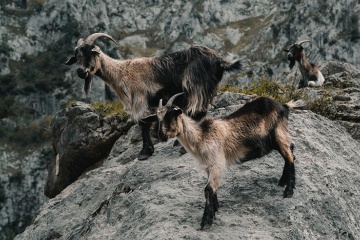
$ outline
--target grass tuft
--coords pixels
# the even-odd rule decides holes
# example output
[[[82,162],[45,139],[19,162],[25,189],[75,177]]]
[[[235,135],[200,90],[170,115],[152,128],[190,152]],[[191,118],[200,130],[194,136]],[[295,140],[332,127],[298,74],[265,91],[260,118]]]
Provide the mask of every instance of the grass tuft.
[[[272,98],[282,103],[286,103],[292,100],[302,99],[306,101],[309,110],[333,120],[337,119],[336,118],[336,109],[334,105],[334,101],[332,99],[331,94],[334,89],[332,88],[326,88],[322,87],[321,89],[324,93],[319,96],[314,97],[309,95],[309,92],[305,89],[295,89],[295,78],[290,80],[285,83],[280,83],[279,79],[274,79],[261,76],[257,79],[253,80],[250,86],[246,87],[225,85],[220,86],[219,89],[221,91],[228,91],[237,93],[241,93],[245,94],[250,95],[264,96]]]

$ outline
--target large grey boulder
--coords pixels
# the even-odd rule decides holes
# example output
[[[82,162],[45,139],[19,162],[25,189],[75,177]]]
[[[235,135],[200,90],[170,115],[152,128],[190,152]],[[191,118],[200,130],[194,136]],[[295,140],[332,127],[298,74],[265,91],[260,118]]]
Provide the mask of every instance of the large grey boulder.
[[[87,104],[80,102],[76,102],[70,107],[64,109],[57,113],[51,125],[52,135],[52,142],[54,155],[49,164],[48,169],[48,177],[45,188],[45,195],[51,198],[55,196],[59,193],[67,186],[76,180],[82,173],[95,164],[100,162],[108,156],[115,141],[121,136],[135,123],[127,118],[122,119],[118,116],[108,117],[102,117],[92,108]]]
[[[14,239],[197,239],[360,239],[360,208],[358,201],[360,194],[360,145],[337,123],[308,111],[295,110],[290,113],[289,128],[295,147],[297,185],[292,199],[282,199],[283,188],[278,186],[277,182],[282,172],[284,161],[277,151],[259,159],[231,167],[226,173],[218,190],[220,208],[213,225],[204,231],[199,230],[204,203],[203,191],[206,183],[206,175],[189,154],[180,155],[179,146],[173,147],[173,140],[165,143],[156,143],[154,155],[144,162],[129,158],[134,152],[128,149],[124,151],[123,144],[132,140],[123,136],[114,144],[112,151],[101,167],[85,173],[76,181],[64,189],[61,193],[44,204],[26,230]],[[212,110],[210,114],[223,114],[239,103],[229,101],[230,105]]]
[[[349,63],[343,62],[333,61],[329,61],[321,67],[321,71],[324,76],[326,81],[326,85],[331,85],[337,87],[354,87],[359,88],[360,86],[360,70],[356,68],[356,67]]]

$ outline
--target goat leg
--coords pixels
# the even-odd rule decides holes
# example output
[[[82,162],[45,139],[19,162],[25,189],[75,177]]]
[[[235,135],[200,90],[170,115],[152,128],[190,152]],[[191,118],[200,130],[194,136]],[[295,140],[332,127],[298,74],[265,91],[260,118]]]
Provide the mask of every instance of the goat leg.
[[[204,229],[205,225],[212,225],[214,217],[215,217],[215,213],[218,209],[218,204],[216,194],[213,190],[209,183],[208,183],[205,188],[205,196],[206,200],[205,207],[201,223],[201,229]],[[216,204],[213,203],[216,201]],[[214,196],[215,194],[215,198]]]
[[[289,173],[287,185],[284,191],[283,197],[286,198],[291,198],[293,195],[293,190],[295,187],[295,170],[294,163],[290,163],[289,166]]]
[[[154,152],[154,146],[151,139],[150,134],[151,123],[143,122],[138,123],[140,124],[142,132],[143,147],[138,156],[138,159],[141,160],[145,160],[149,158]]]

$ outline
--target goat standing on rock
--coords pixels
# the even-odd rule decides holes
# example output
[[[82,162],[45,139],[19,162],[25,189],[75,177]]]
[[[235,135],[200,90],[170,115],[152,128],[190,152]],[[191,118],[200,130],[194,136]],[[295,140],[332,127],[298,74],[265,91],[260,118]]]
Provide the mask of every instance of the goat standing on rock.
[[[289,67],[291,70],[295,64],[295,61],[297,61],[299,65],[299,68],[303,78],[300,80],[298,88],[311,87],[317,87],[322,86],[325,80],[322,74],[317,66],[313,64],[308,61],[305,55],[304,49],[301,45],[306,42],[310,42],[309,40],[305,40],[294,44],[289,48],[288,49],[284,49],[284,51],[288,52],[287,57],[287,58],[290,62]]]
[[[274,149],[279,151],[285,161],[285,164],[282,175],[279,181],[280,186],[286,186],[283,194],[284,198],[292,197],[295,186],[295,173],[293,149],[294,145],[290,143],[287,127],[287,121],[290,108],[300,107],[304,106],[304,102],[300,100],[282,105],[278,102],[266,97],[260,97],[246,104],[241,108],[228,116],[219,118],[204,118],[200,122],[196,122],[187,116],[183,114],[182,110],[172,104],[176,97],[182,94],[182,93],[173,96],[163,108],[161,99],[155,116],[151,115],[143,120],[153,122],[155,117],[159,122],[159,137],[163,142],[170,138],[176,137],[185,149],[196,158],[206,171],[208,176],[208,182],[205,188],[205,194],[206,202],[203,216],[201,224],[201,229],[207,224],[211,225],[219,206],[216,191],[219,185],[221,177],[226,167],[233,164],[250,160],[261,157],[269,153]]]
[[[75,49],[75,56],[69,59],[65,64],[70,65],[76,63],[82,65],[77,69],[77,73],[80,78],[85,79],[84,91],[87,94],[91,86],[92,79],[94,75],[98,76],[108,84],[116,93],[124,104],[124,108],[142,128],[143,147],[139,155],[139,160],[144,160],[153,154],[154,150],[153,144],[150,137],[150,131],[151,123],[146,123],[138,120],[152,113],[154,107],[156,107],[160,99],[168,100],[173,94],[180,92],[184,92],[183,96],[176,100],[176,104],[187,114],[191,116],[196,120],[199,120],[206,115],[208,105],[212,100],[216,93],[217,85],[221,80],[224,72],[240,69],[241,65],[239,61],[230,62],[221,57],[213,50],[209,48],[201,46],[191,47],[190,49],[173,53],[158,57],[139,58],[124,60],[117,60],[111,58],[102,52],[98,46],[94,45],[94,41],[100,37],[105,37],[117,43],[112,37],[103,33],[93,33],[85,39],[79,40]]]

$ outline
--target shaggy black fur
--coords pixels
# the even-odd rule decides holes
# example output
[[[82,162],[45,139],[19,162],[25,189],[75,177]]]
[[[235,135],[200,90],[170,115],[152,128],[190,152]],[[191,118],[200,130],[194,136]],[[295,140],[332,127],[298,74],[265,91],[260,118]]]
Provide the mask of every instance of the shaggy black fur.
[[[208,48],[200,46],[196,46],[186,50],[177,52],[154,58],[151,64],[155,77],[163,86],[165,87],[149,100],[151,106],[157,106],[161,98],[165,102],[172,96],[180,92],[185,92],[175,100],[174,105],[179,106],[181,109],[186,110],[189,104],[189,98],[197,99],[201,108],[197,110],[202,113],[207,107],[211,100],[215,96],[217,85],[221,80],[225,71],[232,71],[237,69],[241,69],[241,65],[239,61],[232,63],[227,62],[214,51]],[[190,112],[191,116],[199,112]]]

